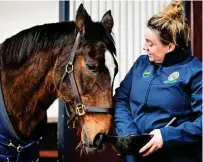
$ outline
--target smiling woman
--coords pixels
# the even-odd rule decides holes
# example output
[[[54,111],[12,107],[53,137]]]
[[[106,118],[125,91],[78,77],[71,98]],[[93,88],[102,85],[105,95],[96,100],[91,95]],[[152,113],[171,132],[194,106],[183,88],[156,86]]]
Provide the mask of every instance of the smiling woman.
[[[161,41],[159,35],[159,31],[148,28],[146,28],[145,31],[145,39],[146,41],[143,49],[146,50],[147,54],[148,54],[149,58],[150,61],[156,63],[162,63],[164,59],[166,53],[173,51],[175,48],[175,44],[168,42],[168,45],[164,45]]]
[[[145,33],[145,43],[144,48],[148,55],[143,55],[138,58],[116,91],[114,98],[114,108],[115,106],[114,120],[117,133],[120,136],[127,136],[147,134],[153,135],[149,142],[142,147],[139,151],[135,150],[131,155],[126,157],[126,162],[164,162],[200,162],[202,158],[202,149],[201,145],[202,137],[202,64],[197,58],[192,56],[190,47],[189,28],[187,21],[184,15],[184,10],[182,2],[178,0],[172,0],[172,2],[161,12],[153,16],[149,19]]]

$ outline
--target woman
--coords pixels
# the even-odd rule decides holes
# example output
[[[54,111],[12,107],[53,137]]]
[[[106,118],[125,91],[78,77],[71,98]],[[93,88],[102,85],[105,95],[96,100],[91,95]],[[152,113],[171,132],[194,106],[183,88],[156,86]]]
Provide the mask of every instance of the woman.
[[[117,89],[114,98],[115,114],[114,119],[116,131],[119,136],[139,135],[145,133],[153,134],[152,139],[138,151],[141,158],[137,156],[126,156],[126,162],[136,161],[173,162],[201,162],[202,118],[202,63],[195,57],[191,56],[191,52],[189,46],[189,28],[185,18],[183,6],[180,1],[172,1],[163,12],[155,15],[148,21],[145,33],[145,41],[144,49],[148,53],[139,57]],[[167,125],[172,119],[173,121],[169,126]]]

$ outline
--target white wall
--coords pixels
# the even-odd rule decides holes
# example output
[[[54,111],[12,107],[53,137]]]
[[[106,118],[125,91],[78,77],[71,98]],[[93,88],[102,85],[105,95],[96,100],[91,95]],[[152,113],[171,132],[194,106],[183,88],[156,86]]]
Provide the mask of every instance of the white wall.
[[[15,34],[24,29],[37,25],[46,24],[44,23],[58,22],[59,20],[59,2],[57,1],[0,1],[0,43],[1,43],[7,38]],[[57,120],[58,112],[58,100],[53,103],[53,104],[48,110],[48,121],[50,122],[54,120],[55,121]]]

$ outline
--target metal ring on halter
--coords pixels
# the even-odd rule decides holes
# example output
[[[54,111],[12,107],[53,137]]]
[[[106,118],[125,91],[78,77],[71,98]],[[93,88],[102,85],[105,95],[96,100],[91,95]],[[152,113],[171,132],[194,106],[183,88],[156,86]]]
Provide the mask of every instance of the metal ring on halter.
[[[84,115],[86,113],[85,110],[85,106],[82,104],[78,104],[76,108],[76,114],[78,114],[80,116]]]
[[[17,152],[20,152],[22,148],[23,147],[19,144],[18,148],[17,146],[16,148]]]
[[[66,67],[66,72],[70,74],[71,73],[73,72],[73,65],[72,64],[68,64]]]

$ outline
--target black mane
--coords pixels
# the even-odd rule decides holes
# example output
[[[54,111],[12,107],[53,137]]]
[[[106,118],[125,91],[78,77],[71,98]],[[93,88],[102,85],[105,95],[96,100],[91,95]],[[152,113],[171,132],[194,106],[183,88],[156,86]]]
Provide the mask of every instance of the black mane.
[[[5,40],[1,46],[0,50],[1,62],[1,66],[5,67],[22,65],[32,54],[40,51],[55,47],[63,47],[73,35],[74,32],[76,28],[75,26],[75,22],[71,21],[73,22],[64,22],[48,24],[37,26],[24,30],[13,36]],[[116,53],[116,50],[114,45],[114,41],[112,37],[108,32],[103,26],[101,23],[95,22],[97,23],[92,23],[92,24],[89,30],[86,35],[87,35],[87,40],[97,41],[99,40],[104,42],[111,53]],[[98,30],[100,31],[102,32],[98,32]]]

